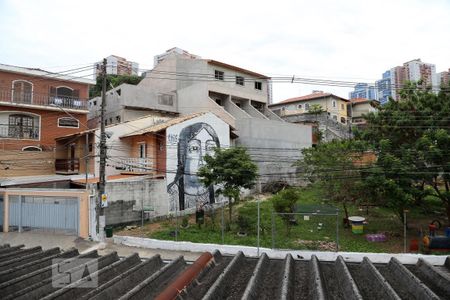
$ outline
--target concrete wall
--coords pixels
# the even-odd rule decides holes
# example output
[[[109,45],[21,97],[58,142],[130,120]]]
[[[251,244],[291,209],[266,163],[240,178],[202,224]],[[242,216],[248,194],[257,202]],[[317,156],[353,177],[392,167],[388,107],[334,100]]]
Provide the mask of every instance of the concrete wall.
[[[177,91],[178,96],[179,100],[179,112],[182,114],[187,114],[201,112],[211,112],[215,114],[221,118],[231,126],[235,127],[235,117],[226,111],[223,107],[219,105],[213,100],[208,96],[207,83],[205,82],[201,82],[196,84]]]
[[[150,217],[167,215],[168,211],[168,198],[165,181],[164,179],[153,179],[149,178],[143,179],[141,178],[137,180],[122,181],[118,182],[110,181],[106,183],[106,193],[108,196],[108,206],[105,210],[106,224],[109,225],[140,221],[142,214],[142,206],[146,211],[150,211]]]
[[[270,120],[256,119],[238,119],[236,123],[239,130],[239,137],[237,140],[237,144],[248,148],[248,151],[252,158],[258,165],[260,177],[259,183],[263,185],[268,182],[280,180],[284,180],[293,185],[300,185],[303,181],[296,179],[297,168],[291,165],[300,158],[300,149],[312,146],[312,127],[307,125],[294,124]]]

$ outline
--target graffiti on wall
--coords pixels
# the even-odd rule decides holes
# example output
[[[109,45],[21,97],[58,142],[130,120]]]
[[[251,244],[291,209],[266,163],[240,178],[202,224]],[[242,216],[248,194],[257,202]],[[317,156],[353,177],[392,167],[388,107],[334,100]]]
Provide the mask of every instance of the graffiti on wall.
[[[179,133],[168,130],[167,135],[168,148],[167,152],[168,172],[167,176],[168,180],[167,190],[169,194],[169,211],[184,210],[190,208],[194,208],[198,209],[208,204],[216,203],[215,186],[206,187],[200,182],[199,178],[196,174],[199,168],[204,165],[204,159],[205,155],[213,155],[215,148],[221,146],[221,138],[225,139],[228,144],[229,141],[227,132],[225,137],[221,136],[213,126],[205,122],[197,122],[182,127]],[[219,126],[218,131],[224,131],[223,126]],[[171,165],[177,168],[170,168]],[[228,124],[226,128],[228,131]]]

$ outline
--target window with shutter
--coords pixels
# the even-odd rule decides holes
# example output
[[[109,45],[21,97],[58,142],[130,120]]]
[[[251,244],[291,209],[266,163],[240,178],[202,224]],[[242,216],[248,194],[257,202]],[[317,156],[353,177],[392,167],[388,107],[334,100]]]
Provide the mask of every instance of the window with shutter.
[[[13,101],[16,103],[31,103],[32,101],[32,83],[25,81],[21,80],[17,80],[13,82]]]

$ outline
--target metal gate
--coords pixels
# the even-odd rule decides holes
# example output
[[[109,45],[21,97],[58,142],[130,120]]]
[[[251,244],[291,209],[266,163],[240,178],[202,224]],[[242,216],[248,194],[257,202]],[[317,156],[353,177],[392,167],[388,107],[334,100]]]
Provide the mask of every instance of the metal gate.
[[[10,226],[17,226],[21,230],[24,228],[36,228],[60,230],[78,234],[79,220],[79,199],[76,197],[64,197],[42,196],[27,196],[9,195],[9,206],[10,210],[9,221]]]

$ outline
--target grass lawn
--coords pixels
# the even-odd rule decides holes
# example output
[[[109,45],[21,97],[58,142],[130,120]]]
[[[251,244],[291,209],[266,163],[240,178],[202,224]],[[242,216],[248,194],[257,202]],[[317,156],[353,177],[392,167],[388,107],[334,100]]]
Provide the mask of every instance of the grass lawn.
[[[330,251],[335,251],[336,233],[336,224],[338,224],[339,251],[368,252],[384,252],[397,253],[403,251],[403,226],[395,215],[389,209],[380,207],[370,207],[366,215],[366,210],[353,205],[348,206],[349,216],[356,215],[365,217],[368,223],[364,228],[364,234],[360,235],[353,234],[350,228],[344,228],[342,207],[336,207],[323,201],[319,190],[313,186],[302,191],[301,197],[298,202],[300,212],[313,212],[319,210],[323,213],[335,213],[337,208],[339,208],[339,216],[322,216],[311,214],[296,217],[297,225],[292,225],[288,236],[285,223],[280,216],[274,216],[274,240],[272,240],[272,204],[268,195],[260,201],[261,221],[260,246],[270,248],[274,245],[278,249],[304,249]],[[235,217],[230,231],[225,231],[224,238],[224,244],[257,246],[256,230],[257,218],[257,200],[252,198],[245,200],[234,206],[233,210]],[[204,243],[222,243],[221,226],[221,210],[217,209],[213,218],[207,215],[205,222],[200,228],[195,222],[195,216],[189,216],[189,227],[180,229],[177,240]],[[415,238],[419,239],[419,228],[427,229],[427,225],[431,220],[438,219],[444,222],[441,212],[442,208],[438,200],[428,199],[424,208],[417,207],[409,212],[409,228],[407,232],[408,240]],[[174,234],[176,221],[172,219],[153,223],[148,223],[144,227],[131,230],[124,230],[115,234],[122,235],[132,235],[167,240],[175,240]],[[238,236],[240,229],[236,222],[238,214],[245,214],[248,218],[248,228],[245,236]],[[385,242],[368,242],[364,236],[368,233],[386,233],[389,239]],[[226,223],[228,220],[228,211],[226,207],[224,213]],[[182,223],[181,217],[177,222]]]

